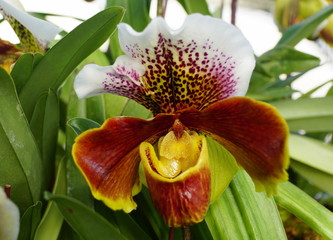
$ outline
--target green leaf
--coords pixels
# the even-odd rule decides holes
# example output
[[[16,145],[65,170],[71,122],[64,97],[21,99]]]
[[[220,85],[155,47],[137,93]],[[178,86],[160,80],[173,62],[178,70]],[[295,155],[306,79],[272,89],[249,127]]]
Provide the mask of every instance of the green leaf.
[[[140,237],[141,238],[147,240],[151,239],[151,237],[146,234],[140,227],[132,218],[130,215],[120,211],[115,211],[114,214],[117,225],[121,233],[128,239],[136,240],[138,237],[139,235]]]
[[[317,57],[298,51],[293,48],[286,46],[278,46],[260,56],[257,60],[261,66],[265,69],[267,73],[273,76],[278,76],[281,74],[289,74],[293,72],[299,72],[304,71],[319,65],[320,61]]]
[[[277,46],[286,45],[290,46],[292,47],[296,45],[304,38],[310,37],[315,31],[321,22],[323,21],[333,13],[333,5],[331,4],[329,5],[310,17],[303,21],[297,24],[290,27],[283,33],[282,37],[277,44]]]
[[[114,211],[109,208],[103,203],[99,201],[97,202],[96,200],[95,205],[95,211],[99,213],[106,219],[115,226],[117,226],[117,228],[120,232],[123,235],[128,239],[136,240],[140,235],[140,238],[148,240],[152,238],[141,228],[142,224],[143,226],[147,226],[146,222],[135,221],[132,216],[132,212],[131,214],[124,213],[123,211]]]
[[[149,235],[154,239],[157,239],[166,240],[169,233],[169,229],[166,225],[154,206],[151,200],[148,188],[143,185],[140,194],[136,195],[134,199],[138,206],[136,210],[131,213],[134,219],[135,218],[137,222],[141,224],[142,228],[146,225],[147,228],[152,228],[154,235],[152,234]],[[156,237],[153,236],[155,235]]]
[[[35,233],[34,240],[46,240],[44,239],[53,240],[57,240],[63,221],[63,217],[59,210],[54,202],[49,202],[43,216],[41,221]],[[56,179],[52,193],[55,194],[66,194],[66,170],[65,159],[63,158],[59,164]]]
[[[324,82],[326,83],[321,84],[318,86],[317,86],[305,93],[301,96],[299,97],[302,98],[310,98],[311,96],[311,95],[324,86],[327,85],[331,84],[333,81],[333,80],[329,80],[329,81]]]
[[[320,117],[309,118],[299,119],[295,119],[287,121],[290,129],[291,130],[293,131],[304,130],[309,133],[316,132],[321,132],[332,131],[333,129],[332,123],[333,121],[333,116],[322,116],[324,117],[318,116]]]
[[[58,239],[65,240],[82,240],[82,239],[69,225],[66,221],[64,221],[62,226],[60,234]]]
[[[291,164],[291,168],[296,172],[305,178],[312,184],[324,191],[327,192],[333,196],[333,184],[332,186],[333,179],[333,175],[329,174],[325,172],[312,167],[301,162],[296,161],[292,161]]]
[[[258,60],[258,57],[257,59],[255,68],[251,77],[250,84],[248,92],[254,93],[258,91],[261,91],[267,89],[267,86],[270,86],[275,79],[271,74],[266,71]]]
[[[213,238],[209,229],[205,221],[203,221],[201,222],[191,226],[190,228],[191,234],[193,240],[203,240],[201,239],[208,240],[213,240]]]
[[[14,202],[19,206],[21,212],[23,212],[30,206],[40,199],[41,195],[41,180],[43,175],[42,170],[42,163],[39,151],[29,127],[29,126],[17,97],[12,79],[10,77],[1,67],[0,70],[0,101],[3,107],[0,108],[0,160],[1,164],[0,171],[0,185],[10,184],[12,186],[11,197]]]
[[[296,100],[285,100],[269,103],[277,108],[282,115],[286,120],[290,120],[304,118],[323,116],[333,116],[333,110],[331,106],[333,105],[333,97],[327,97],[323,98],[302,99]]]
[[[125,8],[126,10],[126,14],[129,19],[129,21],[124,21],[130,24],[136,31],[143,31],[150,21],[149,11],[150,9],[151,0],[127,0],[128,4],[129,5]]]
[[[98,123],[94,121],[88,119],[82,118],[77,118],[70,120],[68,123],[68,125],[72,128],[74,132],[78,135],[87,130],[94,128],[99,128],[101,125]]]
[[[229,239],[240,239],[245,240],[249,238],[245,225],[242,218],[242,213],[241,213],[234,196],[230,188],[227,188],[224,192],[221,197],[216,200],[210,207],[205,218],[208,227],[214,239],[228,240]]]
[[[275,199],[277,204],[284,208],[302,220],[306,223],[318,233],[326,239],[333,239],[333,213],[324,207],[304,192],[289,182],[279,184],[279,192]]]
[[[126,105],[128,101],[128,99],[122,96],[115,95],[111,94],[104,94],[105,110],[105,114],[106,118],[110,118],[112,117],[119,116],[122,114],[123,110]]]
[[[37,203],[29,207],[24,213],[21,219],[20,224],[20,230],[18,238],[18,240],[26,240],[30,239],[32,240],[34,237],[35,232],[37,228],[41,218],[42,204],[42,203],[38,201]]]
[[[183,7],[188,14],[196,13],[200,13],[206,15],[211,15],[211,14],[208,8],[208,4],[207,4],[206,0],[195,0],[197,1],[189,0],[178,0],[178,1]]]
[[[333,131],[333,108],[331,107],[333,104],[333,97],[327,97],[325,98],[314,98],[308,99],[288,100],[284,100],[276,102],[272,102],[271,104],[276,107],[281,114],[287,121],[289,127],[291,131],[295,131],[304,130],[308,132]]]
[[[104,97],[101,95],[97,96],[96,96],[88,98],[84,101],[86,101],[86,110],[87,118],[88,118],[97,122],[101,124],[104,122],[105,118],[105,110]]]
[[[291,75],[287,76],[287,78],[285,80],[281,80],[277,82],[271,86],[269,87],[271,88],[284,87],[289,86],[296,80],[302,76],[310,70],[312,69],[312,68],[302,72],[295,75]]]
[[[324,143],[318,140],[302,136],[291,134],[288,139],[289,143],[289,151],[291,158],[300,162],[307,165],[333,176],[333,145]]]
[[[150,22],[149,11],[150,6],[151,2],[150,0],[107,0],[107,7],[120,6],[127,10],[126,11],[123,20],[123,22],[128,23],[134,30],[138,31],[142,31],[147,25]]]
[[[50,185],[50,181],[53,176],[54,172],[54,165],[55,155],[57,144],[57,140],[59,124],[59,106],[58,97],[55,92],[50,89],[47,93],[43,94],[36,104],[30,123],[30,127],[41,153],[43,162],[42,164],[44,177],[40,180],[44,183],[44,189]]]
[[[231,184],[231,188],[242,214],[243,220],[251,239],[286,239],[284,228],[276,205],[274,200],[272,197],[268,198],[265,193],[261,192],[262,193],[255,192],[254,185],[252,182],[251,178],[247,175],[245,171],[240,171],[235,177],[233,182]]]
[[[127,239],[122,235],[120,234],[116,227],[115,227],[107,221],[101,216],[85,205],[77,200],[66,196],[60,195],[53,195],[49,193],[45,193],[45,198],[56,203],[59,209],[68,223],[83,239],[90,240],[96,240],[94,239],[103,240],[103,239],[108,240],[112,235],[112,239]]]
[[[128,99],[120,115],[123,116],[128,116],[141,118],[146,119],[151,116],[151,112],[147,109],[141,105],[132,100],[130,100]]]
[[[254,92],[250,92],[246,94],[249,97],[253,98],[257,100],[264,101],[276,101],[277,99],[286,98],[290,98],[292,94],[296,92],[295,90],[287,88],[277,88],[275,89],[269,89],[258,92],[252,93]]]
[[[152,239],[152,236],[147,234],[144,228],[150,227],[147,223],[144,218],[143,219],[141,214],[139,218],[140,219],[134,218],[133,219],[133,215],[137,215],[132,213],[128,214],[121,211],[114,211],[109,208],[103,203],[99,201],[97,202],[96,200],[95,205],[95,211],[99,213],[106,219],[115,226],[117,226],[118,229],[122,235],[124,235],[127,239],[136,240],[140,235],[140,238],[150,240],[148,239]],[[135,213],[136,211],[133,212]]]
[[[327,95],[328,96],[329,96],[333,97],[333,86],[330,86],[332,87],[328,90]]]
[[[151,2],[150,0],[107,0],[107,3],[106,8],[111,7],[118,6],[122,7],[127,10],[126,11],[123,20],[123,22],[128,23],[133,29],[137,31],[141,31],[146,27],[150,20],[149,14],[149,10]]]
[[[243,170],[238,172],[234,179],[231,183],[229,188],[225,192],[214,204],[212,204],[205,219],[214,239],[274,239],[278,240],[287,238],[276,206],[273,198],[267,198],[265,193],[259,193],[255,192],[254,185],[248,175]]]
[[[30,119],[35,105],[41,94],[49,89],[49,88],[58,89],[62,83],[77,66],[81,62],[94,51],[105,42],[115,29],[117,24],[120,22],[124,13],[124,9],[119,7],[114,7],[101,12],[81,24],[61,40],[53,47],[48,51],[35,68],[25,86],[22,90],[19,96],[28,119]]]
[[[23,55],[16,61],[14,66],[11,72],[11,75],[14,81],[16,87],[17,93],[20,93],[21,91],[24,87],[32,72],[35,65],[40,61],[43,56],[40,54],[34,54],[28,53]]]

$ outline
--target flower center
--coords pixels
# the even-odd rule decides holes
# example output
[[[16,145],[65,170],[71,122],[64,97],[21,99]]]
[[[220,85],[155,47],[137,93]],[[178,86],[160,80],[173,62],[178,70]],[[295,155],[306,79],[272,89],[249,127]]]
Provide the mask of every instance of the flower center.
[[[201,138],[196,132],[184,130],[181,136],[176,137],[175,132],[171,131],[166,135],[160,138],[158,142],[158,158],[153,158],[151,163],[158,173],[162,176],[168,178],[173,178],[177,176],[191,167],[195,166],[198,160],[200,154],[201,148]]]

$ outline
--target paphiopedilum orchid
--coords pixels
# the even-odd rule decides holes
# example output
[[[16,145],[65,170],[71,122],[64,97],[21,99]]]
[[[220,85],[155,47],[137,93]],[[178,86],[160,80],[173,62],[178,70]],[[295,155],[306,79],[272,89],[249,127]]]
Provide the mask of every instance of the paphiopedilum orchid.
[[[152,111],[154,118],[147,120],[131,117],[116,117],[107,119],[100,128],[88,130],[77,137],[73,150],[74,160],[86,179],[95,198],[101,200],[112,209],[129,212],[137,207],[132,197],[140,191],[140,184],[138,171],[141,160],[152,201],[168,225],[174,227],[184,226],[199,222],[203,219],[211,201],[211,170],[207,148],[206,135],[211,137],[226,148],[235,158],[238,163],[252,178],[258,190],[265,190],[269,195],[276,192],[277,184],[287,179],[288,156],[286,147],[287,127],[285,122],[274,108],[267,104],[244,97],[255,63],[253,52],[248,42],[237,28],[221,20],[197,14],[188,15],[181,29],[175,30],[170,29],[162,18],[153,19],[143,32],[138,33],[128,25],[123,23],[118,26],[119,42],[126,55],[119,56],[112,66],[103,67],[92,64],[86,65],[76,77],[74,85],[77,95],[81,98],[107,93],[118,94],[134,100]]]
[[[46,21],[37,18],[33,16],[26,13],[19,1],[12,0],[10,4],[4,0],[0,0],[0,13],[4,18],[11,26],[15,32],[19,39],[21,44],[19,47],[6,41],[0,40],[0,66],[4,67],[8,72],[11,64],[15,62],[18,57],[22,54],[27,52],[40,53],[44,53],[46,49],[50,43],[61,30],[61,29],[50,23]]]

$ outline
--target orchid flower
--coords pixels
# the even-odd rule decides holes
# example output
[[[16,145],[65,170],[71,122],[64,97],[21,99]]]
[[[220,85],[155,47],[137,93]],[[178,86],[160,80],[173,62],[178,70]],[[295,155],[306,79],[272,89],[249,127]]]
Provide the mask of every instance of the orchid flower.
[[[129,25],[122,23],[118,25],[119,41],[125,54],[118,57],[112,66],[103,67],[92,64],[87,65],[80,71],[75,80],[74,87],[78,97],[83,98],[105,93],[117,94],[136,101],[152,111],[154,118],[147,120],[131,117],[116,117],[107,119],[100,128],[89,130],[78,136],[73,147],[73,158],[88,183],[95,198],[101,200],[110,208],[129,212],[137,207],[132,197],[140,191],[139,164],[143,166],[147,184],[153,202],[168,226],[175,227],[186,226],[202,221],[211,201],[211,171],[206,136],[209,136],[222,145],[233,155],[237,162],[252,178],[258,191],[266,191],[268,195],[276,192],[278,183],[287,179],[288,154],[286,144],[288,130],[285,122],[275,109],[268,104],[244,97],[255,63],[252,48],[238,29],[222,20],[198,14],[194,14],[187,17],[182,27],[177,30],[170,29],[162,18],[153,19],[143,32],[136,32]]]
[[[4,67],[9,73],[10,64],[13,64],[20,55],[27,52],[37,52],[44,53],[46,49],[54,38],[61,30],[57,27],[50,23],[32,16],[25,12],[22,6],[19,1],[11,1],[11,4],[3,0],[0,0],[0,14],[3,15],[4,19],[8,21],[20,40],[22,49],[19,48],[13,44],[7,42],[0,39],[0,66]]]
[[[19,228],[20,216],[18,207],[7,197],[5,192],[3,188],[1,186],[0,189],[0,239],[12,240],[16,240],[18,236],[19,232]]]

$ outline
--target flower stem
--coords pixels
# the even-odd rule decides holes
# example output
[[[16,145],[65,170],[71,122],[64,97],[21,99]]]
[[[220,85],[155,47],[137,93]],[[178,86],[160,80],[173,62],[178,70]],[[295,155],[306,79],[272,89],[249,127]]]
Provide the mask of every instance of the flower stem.
[[[169,231],[169,236],[168,240],[174,240],[175,230],[174,226],[173,228],[172,226]]]
[[[183,227],[183,240],[191,240],[191,235],[190,228],[188,227]]]
[[[231,24],[236,25],[236,16],[237,4],[237,0],[232,0],[231,5]]]
[[[168,0],[158,0],[157,11],[157,16],[160,16],[164,18],[165,16],[166,9]]]
[[[223,0],[221,0],[221,2],[218,12],[219,12],[219,16],[217,17],[222,18],[223,18],[223,13],[224,5],[225,1]]]
[[[7,184],[4,186],[4,190],[6,194],[7,198],[10,198],[11,186],[12,185]]]

